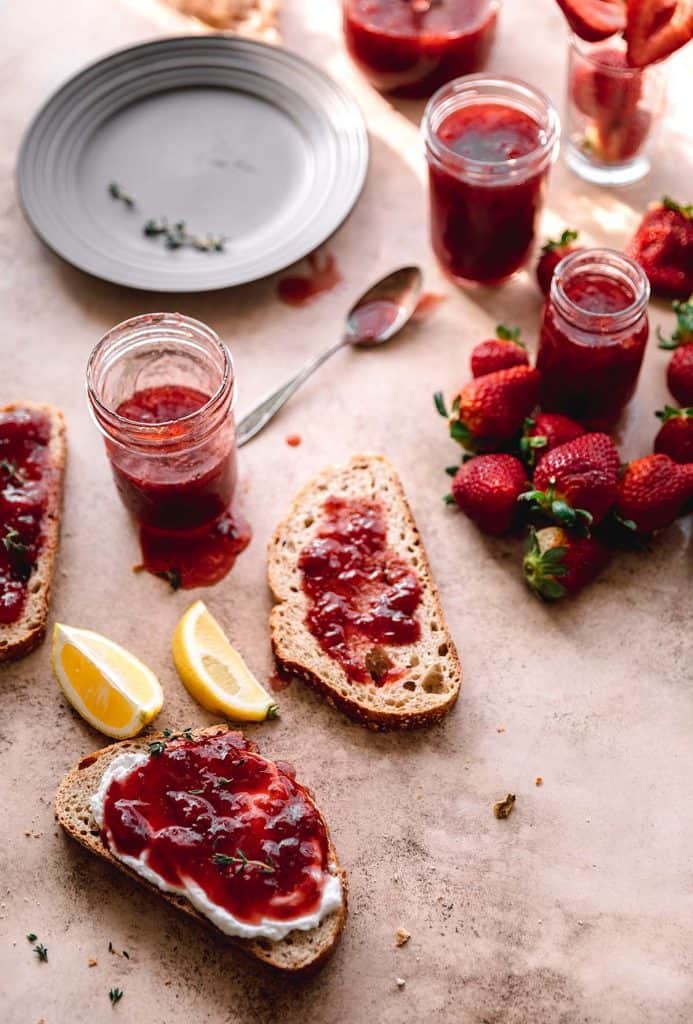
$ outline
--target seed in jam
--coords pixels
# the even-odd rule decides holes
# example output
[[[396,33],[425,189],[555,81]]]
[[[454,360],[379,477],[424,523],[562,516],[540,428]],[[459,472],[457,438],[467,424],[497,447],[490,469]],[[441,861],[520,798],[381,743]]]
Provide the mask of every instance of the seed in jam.
[[[294,780],[291,766],[271,762],[257,753],[255,746],[238,733],[228,732],[195,740],[180,736],[165,742],[161,751],[120,779],[114,777],[105,796],[102,829],[103,841],[117,853],[141,859],[170,886],[180,886],[186,878],[199,886],[209,900],[246,924],[259,924],[264,919],[283,921],[314,913],[320,906],[324,880],[329,870],[329,845],[325,826],[306,789]]]
[[[381,649],[374,654],[377,645],[407,645],[417,642],[420,636],[420,623],[415,615],[422,596],[420,582],[410,565],[388,546],[384,511],[379,501],[353,498],[329,497],[323,505],[321,521],[316,536],[302,551],[299,558],[303,589],[310,601],[305,623],[324,651],[338,662],[351,680],[382,685],[400,678],[403,673],[391,660],[390,653]]]
[[[15,623],[21,616],[27,599],[27,584],[40,553],[42,540],[42,522],[50,489],[54,484],[57,470],[51,458],[49,446],[51,429],[48,417],[38,411],[19,409],[0,414],[0,624]]]

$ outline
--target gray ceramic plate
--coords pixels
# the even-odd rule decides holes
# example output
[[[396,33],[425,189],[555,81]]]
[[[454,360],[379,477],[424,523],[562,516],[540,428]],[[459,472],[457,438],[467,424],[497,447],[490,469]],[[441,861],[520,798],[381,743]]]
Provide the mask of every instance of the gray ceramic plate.
[[[72,264],[107,281],[148,290],[184,292],[200,291],[245,283],[284,268],[320,245],[343,221],[360,195],[368,164],[368,141],[362,115],[350,95],[327,75],[292,52],[257,42],[218,36],[195,36],[162,40],[118,52],[85,69],[60,88],[39,111],[26,133],[16,169],[20,200],[30,223],[48,246]],[[184,220],[190,233],[227,236],[223,252],[201,252],[186,248],[167,250],[163,238],[146,238],[141,230],[146,219]],[[108,195],[108,184],[114,181],[137,200],[133,210]]]

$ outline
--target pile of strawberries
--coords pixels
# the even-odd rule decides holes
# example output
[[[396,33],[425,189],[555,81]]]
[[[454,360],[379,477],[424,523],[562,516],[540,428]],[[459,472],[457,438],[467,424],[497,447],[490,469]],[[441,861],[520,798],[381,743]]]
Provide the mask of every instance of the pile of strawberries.
[[[531,366],[518,332],[499,327],[496,338],[483,341],[473,349],[471,358],[472,380],[462,387],[448,411],[441,393],[435,394],[436,409],[448,420],[450,436],[466,450],[462,465],[448,468],[453,487],[445,500],[458,506],[485,533],[499,535],[529,530],[523,564],[526,581],[539,596],[551,601],[575,592],[596,576],[614,549],[628,541],[642,543],[686,511],[693,500],[693,409],[665,410],[654,453],[623,466],[613,440],[605,433],[587,431],[581,424],[563,415],[536,411],[541,373]]]

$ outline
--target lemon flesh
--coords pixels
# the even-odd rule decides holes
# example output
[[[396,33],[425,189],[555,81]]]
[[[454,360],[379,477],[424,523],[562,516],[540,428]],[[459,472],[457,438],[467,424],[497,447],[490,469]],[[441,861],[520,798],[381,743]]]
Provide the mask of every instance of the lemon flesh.
[[[173,659],[182,681],[193,698],[207,710],[236,721],[262,721],[277,714],[277,707],[271,696],[257,680],[240,655],[232,646],[221,628],[202,601],[197,601],[181,616],[173,636],[172,645]]]
[[[57,623],[54,630],[52,656],[52,667],[57,680],[65,696],[78,713],[91,725],[109,737],[120,739],[135,736],[159,713],[163,704],[163,691],[154,673],[125,649],[99,634]]]

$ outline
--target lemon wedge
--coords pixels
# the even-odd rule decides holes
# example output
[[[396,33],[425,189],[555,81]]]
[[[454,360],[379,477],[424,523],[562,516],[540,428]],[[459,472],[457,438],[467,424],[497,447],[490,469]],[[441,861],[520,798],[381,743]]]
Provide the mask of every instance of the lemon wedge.
[[[120,739],[136,736],[161,710],[163,703],[163,691],[155,674],[125,649],[98,633],[57,623],[54,629],[52,655],[52,667],[57,680],[65,696],[78,713],[91,725],[109,737]]]
[[[177,624],[172,641],[173,659],[182,681],[193,698],[208,710],[237,721],[260,721],[277,716],[278,708],[271,696],[255,678],[238,652],[233,648],[220,626],[207,609],[203,601],[198,600],[188,608]]]

